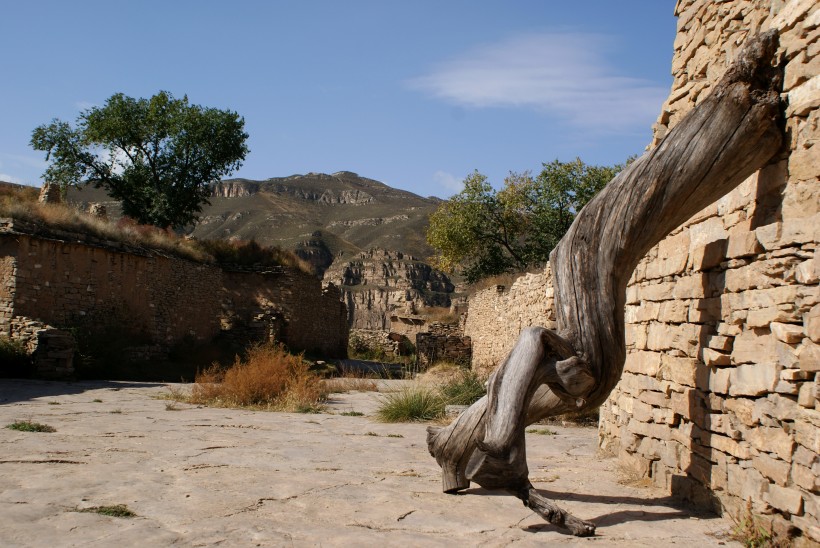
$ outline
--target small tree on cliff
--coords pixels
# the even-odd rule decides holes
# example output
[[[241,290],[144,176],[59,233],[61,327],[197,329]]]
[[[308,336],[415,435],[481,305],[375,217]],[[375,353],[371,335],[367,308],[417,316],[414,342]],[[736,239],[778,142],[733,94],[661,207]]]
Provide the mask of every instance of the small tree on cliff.
[[[208,183],[230,174],[240,166],[248,151],[245,142],[248,136],[244,131],[244,119],[235,112],[189,104],[187,96],[177,100],[169,92],[161,91],[149,99],[135,99],[120,93],[111,96],[102,107],[94,107],[81,113],[74,128],[57,118],[33,131],[30,144],[34,149],[47,152],[46,159],[51,162],[44,174],[45,180],[59,184],[63,188],[88,183],[105,188],[112,197],[121,201],[124,214],[142,223],[165,227],[180,227],[195,221],[209,197]]]
[[[551,251],[569,228],[578,211],[620,171],[624,166],[592,166],[577,159],[571,162],[554,161],[544,165],[542,170],[535,179],[528,173],[519,174],[511,173],[505,180],[503,189],[497,192],[482,174],[476,171],[464,179],[464,189],[439,207],[431,216],[427,235],[428,243],[437,251],[436,262],[446,270],[461,269],[470,284],[482,278],[512,271],[522,271],[533,265],[546,263]]]

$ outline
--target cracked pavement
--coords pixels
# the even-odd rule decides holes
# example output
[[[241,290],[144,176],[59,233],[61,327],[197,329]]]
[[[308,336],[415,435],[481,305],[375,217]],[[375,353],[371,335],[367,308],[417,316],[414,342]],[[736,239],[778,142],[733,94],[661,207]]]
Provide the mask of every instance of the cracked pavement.
[[[170,390],[166,384],[110,382],[60,382],[0,380],[0,427],[22,419],[53,425],[55,433],[29,433],[0,428],[0,546],[33,546],[403,546],[435,546],[580,545],[592,542],[598,546],[733,545],[727,538],[732,522],[679,507],[661,490],[620,484],[616,460],[596,455],[597,431],[593,428],[549,426],[552,435],[527,434],[530,475],[537,489],[579,517],[597,523],[597,536],[577,539],[546,523],[513,497],[473,487],[460,496],[441,493],[439,468],[426,450],[425,424],[382,424],[371,419],[380,395],[369,391],[334,395],[325,414],[294,414],[198,407],[159,399]],[[87,507],[124,504],[138,516],[126,519],[76,511]],[[342,416],[343,411],[361,411],[365,416]]]

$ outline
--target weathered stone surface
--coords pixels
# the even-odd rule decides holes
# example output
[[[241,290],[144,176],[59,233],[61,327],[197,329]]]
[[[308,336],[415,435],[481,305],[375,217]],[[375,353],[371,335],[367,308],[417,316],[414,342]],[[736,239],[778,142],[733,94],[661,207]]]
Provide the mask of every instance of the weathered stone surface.
[[[380,394],[372,392],[352,392],[335,395],[326,414],[310,415],[177,405],[177,411],[166,411],[168,386],[122,383],[37,383],[0,379],[1,396],[23,402],[34,419],[57,428],[54,434],[29,434],[1,428],[3,472],[0,482],[4,508],[0,515],[0,536],[4,547],[19,546],[444,546],[511,545],[531,547],[567,544],[567,537],[520,504],[500,504],[494,496],[457,497],[440,493],[438,467],[426,452],[424,423],[384,424],[372,419]],[[674,505],[663,488],[622,484],[617,461],[598,455],[594,429],[551,426],[557,436],[530,436],[527,451],[533,463],[551,461],[547,468],[533,466],[532,481],[538,489],[589,494],[589,502],[566,500],[562,504],[578,516],[640,516],[664,527],[647,527],[644,520],[597,521],[600,539],[617,548],[672,545],[717,546],[732,528],[731,519],[700,515]],[[124,503],[139,516],[128,520],[68,510]],[[0,405],[0,425],[22,419],[18,405]],[[387,381],[382,389],[398,389],[406,381]],[[579,469],[595,478],[592,485],[579,479]],[[365,414],[361,418],[341,415],[351,409]],[[552,459],[552,455],[569,455],[571,459]]]
[[[635,352],[629,354],[625,363],[624,370],[630,372],[646,375],[653,377],[657,376],[661,366],[661,355],[655,352]]]
[[[800,387],[798,395],[798,404],[803,407],[813,409],[816,405],[818,401],[818,389],[817,382],[805,382]]]
[[[796,353],[796,357],[800,368],[807,371],[820,371],[820,345],[810,342],[804,342],[798,349]]]
[[[777,362],[777,352],[774,344],[775,340],[766,330],[760,329],[742,331],[740,335],[735,338],[731,356],[734,363],[767,364],[773,364]]]
[[[803,328],[801,326],[793,324],[785,324],[777,322],[771,322],[770,328],[774,336],[781,341],[790,344],[795,344],[800,342],[804,336]]]
[[[803,498],[799,490],[782,487],[778,485],[770,485],[766,493],[764,493],[764,499],[775,508],[791,514],[798,515],[802,513]]]
[[[765,476],[781,486],[785,486],[789,480],[789,476],[791,467],[788,463],[782,460],[771,457],[765,453],[759,453],[752,458],[754,467],[758,470]]]
[[[804,327],[806,335],[812,341],[816,343],[820,343],[820,305],[815,305],[811,310],[804,315],[803,318]]]

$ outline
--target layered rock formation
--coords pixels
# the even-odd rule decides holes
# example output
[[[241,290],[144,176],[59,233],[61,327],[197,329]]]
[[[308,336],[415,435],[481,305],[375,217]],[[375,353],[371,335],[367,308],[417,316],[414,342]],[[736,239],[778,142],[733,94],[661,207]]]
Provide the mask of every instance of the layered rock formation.
[[[390,325],[390,314],[395,311],[411,313],[429,306],[449,306],[454,286],[446,275],[413,257],[397,252],[375,249],[360,254],[353,260],[336,262],[325,272],[324,280],[341,288],[343,300],[347,307],[350,327],[355,329],[388,330]]]

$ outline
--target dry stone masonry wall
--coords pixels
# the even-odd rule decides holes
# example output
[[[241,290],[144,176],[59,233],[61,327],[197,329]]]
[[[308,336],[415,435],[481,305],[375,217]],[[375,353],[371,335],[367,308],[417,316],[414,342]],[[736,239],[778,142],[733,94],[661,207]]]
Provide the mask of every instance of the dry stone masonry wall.
[[[438,362],[447,362],[465,366],[471,365],[472,345],[471,337],[463,335],[463,330],[460,325],[434,322],[429,325],[428,331],[416,334],[417,367],[418,371],[424,371]]]
[[[773,28],[780,30],[780,55],[785,66],[783,92],[788,150],[781,161],[759,171],[727,196],[695,215],[648,253],[637,268],[628,287],[626,312],[627,359],[622,379],[601,411],[600,447],[616,454],[623,463],[678,496],[741,516],[748,505],[779,536],[798,535],[810,542],[820,542],[820,407],[818,396],[820,360],[820,260],[817,254],[820,229],[820,4],[814,0],[681,0],[677,3],[678,31],[674,46],[673,88],[656,125],[653,146],[699,102],[722,75],[749,35]],[[473,367],[482,370],[498,365],[511,349],[521,329],[529,325],[552,326],[552,293],[549,273],[520,278],[510,289],[486,290],[471,297],[465,331],[473,341]]]
[[[820,109],[820,7],[814,0],[721,2],[697,0],[682,0],[677,3],[678,28],[673,65],[674,85],[655,128],[655,143],[707,94],[750,34],[773,28],[780,29],[789,152],[786,159],[755,174],[730,194],[696,215],[652,250],[639,265],[628,288],[626,314],[628,354],[622,379],[601,412],[600,446],[618,454],[622,461],[678,495],[740,513],[748,502],[781,535],[792,533],[820,542],[820,411],[817,372],[820,368],[820,265],[816,251],[820,236]]]
[[[548,266],[544,272],[526,274],[515,280],[509,288],[500,285],[478,292],[470,298],[468,311],[464,327],[464,335],[472,340],[472,368],[485,375],[502,361],[513,347],[521,331],[527,327],[537,325],[554,328],[552,277]]]
[[[48,335],[50,351],[39,354],[53,358],[60,355],[62,340],[53,330],[54,326],[101,332],[115,330],[133,335],[133,356],[156,357],[182,341],[204,343],[221,334],[236,334],[247,342],[273,338],[285,343],[294,351],[304,350],[331,357],[345,356],[347,343],[346,313],[339,290],[331,286],[322,288],[320,280],[300,272],[282,269],[260,272],[230,272],[214,266],[148,252],[124,252],[110,247],[35,235],[26,224],[5,219],[0,225],[0,334],[19,339],[31,347],[36,334]]]

